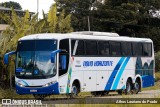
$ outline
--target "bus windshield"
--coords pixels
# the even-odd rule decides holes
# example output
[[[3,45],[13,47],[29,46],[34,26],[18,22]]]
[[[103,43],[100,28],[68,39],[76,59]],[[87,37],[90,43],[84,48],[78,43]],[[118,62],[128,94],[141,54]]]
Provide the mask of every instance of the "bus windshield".
[[[22,41],[19,41],[18,43],[17,50],[16,67],[16,74],[17,78],[26,79],[43,79],[52,77],[56,75],[56,67],[55,63],[51,63],[50,56],[51,56],[51,52],[57,49],[57,41],[55,40],[26,40]]]

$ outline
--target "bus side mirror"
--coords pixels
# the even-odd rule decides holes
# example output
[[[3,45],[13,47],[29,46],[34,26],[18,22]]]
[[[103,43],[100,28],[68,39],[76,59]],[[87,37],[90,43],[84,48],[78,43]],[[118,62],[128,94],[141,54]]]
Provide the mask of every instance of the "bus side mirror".
[[[66,57],[67,59],[66,55],[61,55],[60,58],[60,62],[62,70],[65,70],[66,68]]]
[[[55,63],[55,57],[57,53],[61,52],[61,49],[53,51],[51,53],[51,63]]]
[[[4,64],[8,65],[9,61],[9,55],[17,54],[16,53],[16,51],[11,51],[13,52],[9,52],[4,55]]]

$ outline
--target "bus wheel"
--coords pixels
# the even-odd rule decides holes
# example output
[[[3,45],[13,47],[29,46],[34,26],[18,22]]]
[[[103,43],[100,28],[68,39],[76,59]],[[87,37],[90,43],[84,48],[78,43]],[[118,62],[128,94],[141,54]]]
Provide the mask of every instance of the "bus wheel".
[[[138,93],[140,90],[140,83],[137,79],[134,85],[134,93],[137,94],[138,94]]]
[[[37,94],[33,94],[34,98],[36,99],[43,100],[45,97],[45,95]]]
[[[74,98],[78,96],[78,90],[77,86],[73,84],[71,90],[70,98]]]
[[[132,84],[130,80],[127,80],[125,92],[126,96],[127,94],[131,94],[132,92]]]

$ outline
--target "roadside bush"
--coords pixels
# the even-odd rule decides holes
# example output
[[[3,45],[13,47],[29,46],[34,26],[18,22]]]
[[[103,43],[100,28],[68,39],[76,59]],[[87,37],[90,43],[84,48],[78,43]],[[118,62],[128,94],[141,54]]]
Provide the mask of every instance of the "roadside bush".
[[[155,70],[156,72],[160,71],[160,52],[159,50],[156,54],[155,52]]]
[[[159,71],[155,73],[155,82],[159,81],[160,79],[160,71]]]

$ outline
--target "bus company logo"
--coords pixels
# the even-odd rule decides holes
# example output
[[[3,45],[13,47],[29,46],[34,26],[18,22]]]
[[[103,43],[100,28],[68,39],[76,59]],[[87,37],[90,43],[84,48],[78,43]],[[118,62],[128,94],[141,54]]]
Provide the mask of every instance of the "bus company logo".
[[[81,62],[82,61],[76,60],[76,64],[80,64]]]
[[[105,66],[113,66],[113,61],[84,61],[83,63],[83,67],[90,67],[97,66],[95,67],[102,66],[100,67]]]
[[[2,99],[2,105],[11,105],[12,103],[11,99]]]
[[[81,67],[81,61],[77,60],[76,59],[76,63],[75,67]]]
[[[42,105],[42,104],[41,100],[22,100],[8,99],[2,99],[2,105]]]

